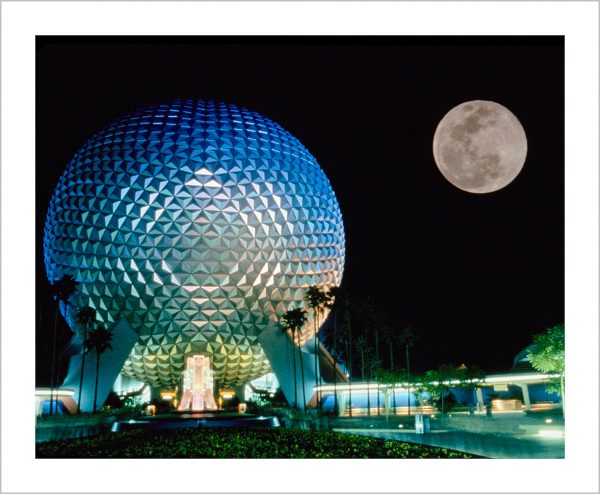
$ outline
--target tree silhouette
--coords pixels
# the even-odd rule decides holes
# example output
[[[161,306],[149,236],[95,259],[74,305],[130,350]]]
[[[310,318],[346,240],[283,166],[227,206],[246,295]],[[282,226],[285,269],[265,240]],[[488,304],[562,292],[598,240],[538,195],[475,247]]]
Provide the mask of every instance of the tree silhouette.
[[[319,320],[329,302],[329,298],[327,293],[316,285],[312,285],[307,290],[304,298],[307,303],[308,307],[312,309],[314,314],[314,344],[315,348],[314,353],[314,368],[316,383],[318,386],[320,383],[320,376],[318,373],[318,356],[319,350],[317,333],[319,328]],[[317,408],[321,408],[320,392],[318,391],[316,396],[317,400]]]
[[[69,299],[75,292],[78,284],[72,276],[64,274],[60,279],[51,282],[51,291],[53,299],[57,302],[55,313],[53,334],[52,343],[52,356],[50,382],[50,415],[54,414],[54,408],[58,406],[55,404],[54,393],[55,388],[58,389],[59,369],[57,354],[57,335],[58,315],[60,311],[61,302],[65,307],[64,311],[66,316],[67,309],[66,306],[69,305]]]
[[[397,346],[400,342],[400,336],[397,331],[394,330],[391,325],[386,325],[383,333],[383,337],[384,343],[388,344],[389,356],[389,370],[393,373],[397,370],[396,366],[394,362],[394,352]],[[396,396],[395,391],[392,396],[394,415],[396,414]]]
[[[346,361],[346,366],[348,373],[349,386],[348,389],[348,404],[349,416],[352,417],[352,385],[353,379],[352,375],[353,369],[353,362],[352,364],[354,344],[353,340],[350,313],[350,299],[346,293],[340,300],[343,312],[343,324],[338,327],[337,336],[343,349],[343,354]]]
[[[333,351],[334,367],[333,371],[334,391],[334,408],[336,414],[338,410],[337,378],[337,369],[338,351],[337,342],[338,322],[338,309],[340,304],[334,306],[335,302],[340,299],[340,292],[339,287],[332,287],[328,293],[328,299],[325,307],[333,311],[333,324],[332,328],[333,342]]]
[[[369,377],[372,370],[371,365],[372,357],[371,352],[366,335],[363,334],[355,340],[355,349],[359,352],[361,360],[361,373],[362,379],[367,385],[367,415],[371,416],[370,391],[369,389],[370,381]]]
[[[113,335],[111,331],[103,327],[99,326],[91,332],[85,343],[86,351],[96,350],[96,372],[94,396],[93,407],[93,413],[96,413],[97,403],[97,398],[98,384],[100,365],[100,356],[108,349],[112,349],[112,345],[111,343]]]
[[[399,338],[400,343],[405,346],[407,380],[409,384],[408,395],[408,415],[410,415],[410,398],[411,394],[410,385],[411,380],[410,357],[410,350],[414,345],[420,338],[414,331],[411,325],[410,325],[405,328],[401,331]]]
[[[81,399],[83,383],[85,362],[87,352],[85,350],[85,343],[87,340],[89,327],[90,329],[96,321],[96,310],[91,307],[83,307],[78,310],[76,317],[76,322],[83,327],[83,340],[84,344],[83,348],[81,364],[80,377],[77,405],[77,413],[81,413]]]
[[[372,368],[379,372],[384,366],[383,358],[380,354],[380,335],[384,338],[389,331],[390,326],[386,317],[380,312],[376,312],[372,309],[368,312],[369,318],[367,323],[370,328],[370,332],[374,333],[375,341],[375,358],[372,364]],[[377,399],[377,415],[380,415],[380,397],[379,388],[378,386]],[[379,381],[376,374],[375,379],[378,383]]]
[[[400,339],[400,335],[396,329],[389,325],[386,325],[385,329],[382,335],[384,343],[388,345],[389,359],[389,370],[393,370],[398,367],[394,360],[394,353],[397,346],[401,341]]]
[[[282,318],[281,323],[284,328],[290,331],[296,344],[300,361],[303,396],[303,410],[306,411],[305,385],[304,382],[304,374],[300,341],[300,332],[307,319],[306,311],[300,307],[286,312]],[[295,406],[297,406],[297,399],[296,372],[295,357],[294,360],[294,390]]]

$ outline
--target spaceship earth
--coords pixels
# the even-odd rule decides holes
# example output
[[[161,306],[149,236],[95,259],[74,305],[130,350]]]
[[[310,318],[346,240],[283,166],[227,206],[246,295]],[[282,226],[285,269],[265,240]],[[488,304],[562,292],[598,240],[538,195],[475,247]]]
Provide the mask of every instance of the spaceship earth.
[[[74,319],[79,307],[95,307],[100,322],[108,327],[124,317],[139,335],[121,373],[162,388],[178,384],[187,354],[209,355],[216,381],[230,385],[241,385],[270,371],[270,365],[258,341],[258,335],[290,309],[300,306],[307,287],[314,284],[327,289],[340,284],[343,272],[345,245],[342,217],[332,187],[314,157],[288,131],[262,115],[230,104],[198,100],[184,100],[146,107],[115,121],[89,139],[70,161],[53,193],[44,228],[44,258],[47,276],[51,283],[69,274],[80,284],[62,313],[73,330],[80,331]],[[312,321],[303,330],[303,338],[312,337]]]

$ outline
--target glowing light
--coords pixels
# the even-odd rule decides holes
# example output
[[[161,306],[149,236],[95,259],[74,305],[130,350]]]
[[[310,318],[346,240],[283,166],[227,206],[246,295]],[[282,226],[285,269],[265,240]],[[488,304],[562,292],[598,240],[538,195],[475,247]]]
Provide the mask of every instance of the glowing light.
[[[560,438],[564,437],[564,431],[562,430],[540,430],[538,433],[539,436],[549,438]]]
[[[213,395],[214,379],[209,356],[203,355],[191,355],[186,357],[186,368],[183,374],[183,391],[180,404],[177,410],[182,411],[190,410],[195,411],[209,410],[218,408]],[[219,396],[219,403],[221,399]]]
[[[483,386],[501,382],[509,384],[516,383],[530,383],[528,384],[540,383],[560,377],[559,374],[527,373],[529,374],[492,375],[480,380],[468,380],[464,381],[454,380],[443,381],[443,384],[451,386],[463,383],[471,383]],[[376,391],[383,388],[379,383],[352,383],[352,385],[348,384],[338,384],[335,386],[332,384],[317,386],[313,389],[324,392],[346,391],[352,390],[352,392],[359,391]],[[410,384],[399,382],[389,386],[393,389],[403,390],[414,389],[419,383]],[[441,384],[437,381],[432,381],[431,384],[436,385]]]
[[[47,389],[36,389],[35,394],[37,396],[43,397],[44,396],[51,396],[66,397],[70,397],[74,396],[74,391],[72,390],[55,390],[51,392],[51,390]]]

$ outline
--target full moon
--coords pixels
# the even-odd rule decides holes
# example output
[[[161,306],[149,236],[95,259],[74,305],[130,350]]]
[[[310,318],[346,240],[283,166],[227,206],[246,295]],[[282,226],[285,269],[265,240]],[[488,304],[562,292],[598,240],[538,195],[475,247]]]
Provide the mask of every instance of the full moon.
[[[438,124],[433,141],[433,152],[436,163],[443,176],[452,184],[462,190],[478,194],[490,193],[503,188],[515,179],[523,167],[527,152],[527,139],[522,125],[512,112],[500,104],[491,101],[475,100],[460,104],[448,112]]]

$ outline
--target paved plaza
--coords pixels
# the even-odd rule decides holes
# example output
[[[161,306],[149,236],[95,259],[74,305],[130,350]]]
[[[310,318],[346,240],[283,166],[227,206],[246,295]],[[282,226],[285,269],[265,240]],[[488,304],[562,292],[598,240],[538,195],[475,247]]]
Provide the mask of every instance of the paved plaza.
[[[464,414],[452,414],[443,421],[438,416],[431,420],[431,431],[423,434],[416,433],[409,417],[404,417],[402,421],[395,418],[387,423],[379,417],[356,419],[347,427],[338,427],[339,422],[332,426],[333,430],[349,433],[449,448],[489,458],[508,458],[517,459],[521,458],[542,459],[565,458],[564,419],[556,415],[540,414],[527,415],[522,413],[499,414],[489,417]]]

